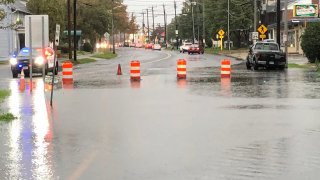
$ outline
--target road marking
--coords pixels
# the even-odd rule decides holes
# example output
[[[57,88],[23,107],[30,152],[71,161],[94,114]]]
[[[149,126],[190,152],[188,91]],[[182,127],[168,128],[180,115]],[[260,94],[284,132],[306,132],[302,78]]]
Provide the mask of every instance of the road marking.
[[[141,64],[148,64],[157,62],[170,58],[172,55],[169,53],[163,52],[168,55],[167,56],[167,57],[160,59],[148,62],[141,62]]]

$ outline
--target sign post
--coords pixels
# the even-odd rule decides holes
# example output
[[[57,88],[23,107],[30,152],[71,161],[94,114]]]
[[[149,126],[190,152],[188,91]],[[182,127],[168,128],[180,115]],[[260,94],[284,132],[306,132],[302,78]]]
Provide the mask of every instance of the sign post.
[[[224,36],[222,36],[226,33],[222,30],[224,29],[220,29],[218,32],[220,40],[221,52],[223,49],[223,40]],[[229,43],[229,42],[228,41],[228,43]]]
[[[55,73],[56,69],[57,53],[57,46],[59,46],[59,42],[60,30],[60,25],[58,24],[56,24],[55,40],[54,47],[54,62],[53,69],[52,84],[51,92],[50,105],[52,107],[53,94],[54,84]]]

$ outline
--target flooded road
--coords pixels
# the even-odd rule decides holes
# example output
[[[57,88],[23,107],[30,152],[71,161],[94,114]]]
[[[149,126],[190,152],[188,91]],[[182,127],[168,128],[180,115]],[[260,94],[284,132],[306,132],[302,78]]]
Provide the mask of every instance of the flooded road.
[[[291,179],[319,179],[320,157],[320,123],[319,119],[320,97],[319,74],[299,69],[289,69],[285,71],[270,70],[252,71],[245,69],[245,65],[232,59],[232,79],[220,78],[219,64],[222,57],[209,55],[201,56],[196,55],[192,56],[184,55],[173,52],[156,52],[130,49],[120,52],[120,57],[113,61],[104,61],[75,67],[75,82],[73,86],[57,86],[55,90],[53,109],[49,105],[49,93],[41,78],[35,78],[32,93],[27,80],[23,91],[18,79],[5,78],[0,87],[8,87],[12,92],[11,96],[1,105],[2,109],[7,110],[19,118],[9,123],[0,122],[0,177],[7,179],[125,179],[129,180],[172,179],[176,180],[207,179]],[[141,59],[142,81],[131,83],[129,75],[129,55]],[[177,58],[185,58],[187,62],[187,80],[176,80],[176,62]],[[123,76],[116,76],[116,65],[122,64]]]

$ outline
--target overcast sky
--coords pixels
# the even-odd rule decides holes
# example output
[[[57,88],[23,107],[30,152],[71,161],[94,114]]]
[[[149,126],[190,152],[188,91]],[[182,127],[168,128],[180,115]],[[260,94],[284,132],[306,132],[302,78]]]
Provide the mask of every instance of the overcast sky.
[[[137,22],[141,28],[142,24],[143,18],[142,12],[146,13],[145,14],[145,24],[147,27],[147,9],[149,9],[149,26],[152,27],[152,13],[151,9],[153,5],[154,8],[155,21],[155,25],[156,27],[159,22],[162,27],[164,25],[164,21],[163,12],[164,14],[163,7],[163,3],[165,6],[165,8],[167,16],[167,24],[169,24],[170,23],[172,18],[174,18],[174,0],[126,0],[122,1],[127,5],[127,10],[130,14],[130,17],[132,12],[137,18]],[[181,14],[181,10],[183,5],[183,2],[185,2],[185,0],[176,0],[177,6],[177,15]]]

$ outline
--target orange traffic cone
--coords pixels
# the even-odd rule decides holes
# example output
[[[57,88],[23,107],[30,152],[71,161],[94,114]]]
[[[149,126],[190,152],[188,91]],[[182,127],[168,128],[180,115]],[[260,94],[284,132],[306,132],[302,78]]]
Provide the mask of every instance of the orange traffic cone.
[[[118,66],[117,75],[122,75],[121,65],[119,63]]]
[[[20,88],[19,86],[20,91],[24,91],[25,89],[25,81],[24,77],[25,77],[23,68],[21,71],[20,78]]]

